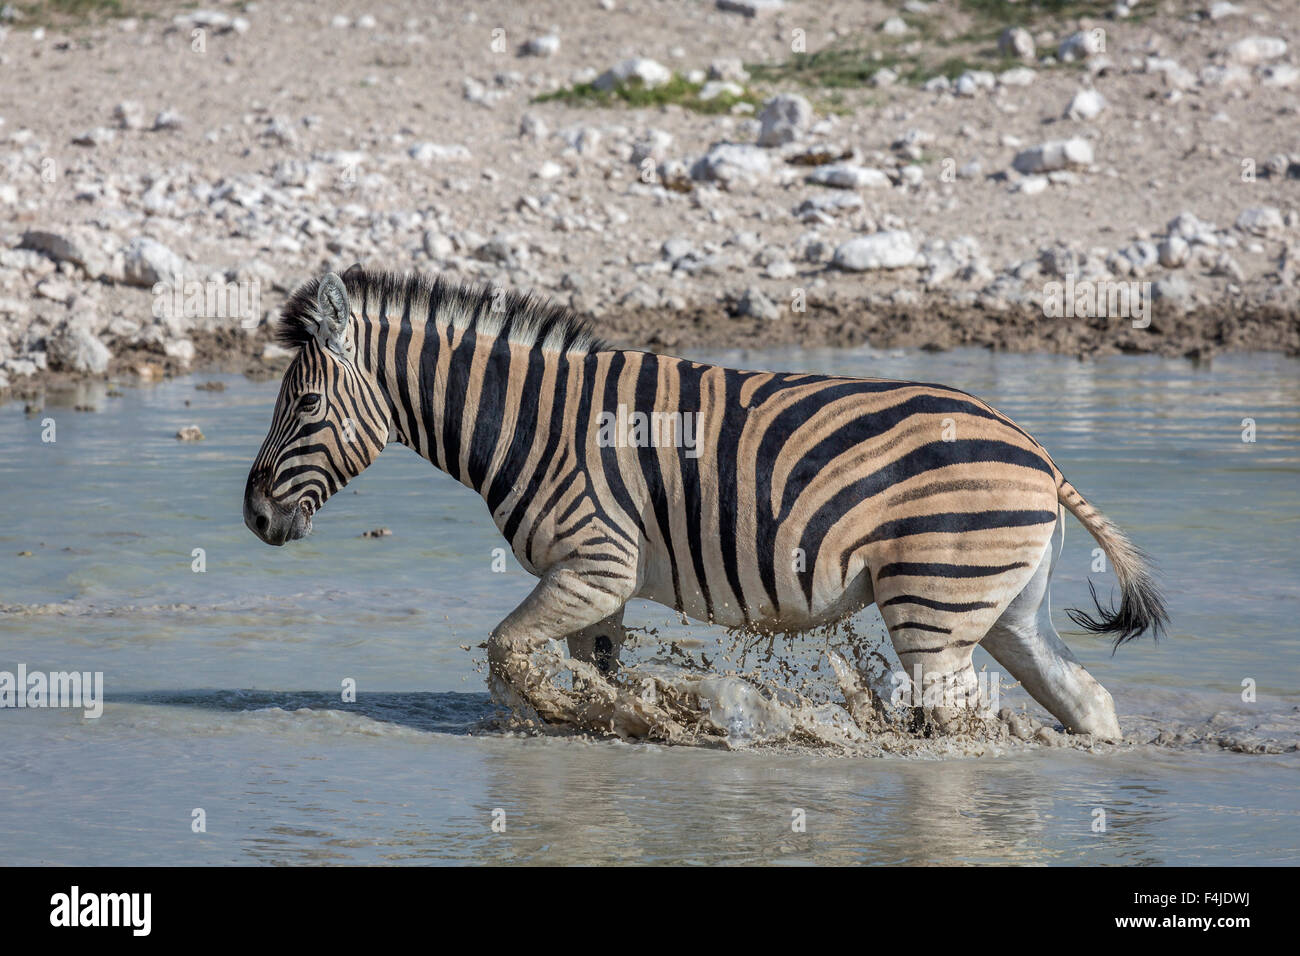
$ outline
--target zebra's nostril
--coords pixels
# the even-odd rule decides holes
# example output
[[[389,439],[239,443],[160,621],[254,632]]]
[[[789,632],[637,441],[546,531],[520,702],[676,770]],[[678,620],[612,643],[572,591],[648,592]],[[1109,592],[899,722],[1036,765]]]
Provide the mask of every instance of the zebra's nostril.
[[[269,527],[269,518],[265,515],[257,515],[255,519],[256,525],[259,533],[265,533]]]

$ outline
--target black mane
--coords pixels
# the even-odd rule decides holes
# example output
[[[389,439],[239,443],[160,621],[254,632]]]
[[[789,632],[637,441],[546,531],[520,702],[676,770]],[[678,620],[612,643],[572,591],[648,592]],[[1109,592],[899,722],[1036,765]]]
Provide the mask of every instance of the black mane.
[[[403,303],[409,298],[429,302],[427,312],[410,314],[413,322],[437,321],[502,337],[521,344],[536,346],[559,335],[560,350],[599,351],[609,346],[595,335],[588,323],[567,307],[524,293],[482,285],[461,284],[415,273],[402,274],[367,270],[357,265],[341,276],[347,290],[350,304],[360,312],[360,303],[370,303],[369,316],[375,317],[379,302],[387,302],[387,315],[393,316],[393,303]],[[313,316],[316,306],[316,295],[320,280],[318,276],[299,285],[284,306],[274,333],[278,344],[295,351],[315,339]]]

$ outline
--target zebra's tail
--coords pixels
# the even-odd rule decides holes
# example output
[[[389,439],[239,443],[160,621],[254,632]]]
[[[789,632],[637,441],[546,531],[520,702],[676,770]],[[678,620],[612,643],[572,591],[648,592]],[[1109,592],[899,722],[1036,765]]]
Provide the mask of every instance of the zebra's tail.
[[[1098,614],[1096,618],[1077,609],[1068,609],[1067,614],[1074,623],[1090,632],[1115,635],[1114,648],[1149,631],[1156,640],[1169,623],[1168,612],[1153,576],[1150,559],[1130,541],[1124,532],[1084,499],[1074,487],[1062,477],[1058,477],[1058,499],[1083,525],[1102,548],[1114,567],[1121,589],[1120,607],[1103,607],[1098,600],[1095,586],[1089,581],[1089,589]]]

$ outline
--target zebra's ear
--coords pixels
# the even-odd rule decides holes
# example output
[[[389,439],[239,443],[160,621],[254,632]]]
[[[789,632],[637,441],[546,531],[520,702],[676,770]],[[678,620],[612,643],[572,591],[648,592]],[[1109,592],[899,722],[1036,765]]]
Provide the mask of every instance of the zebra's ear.
[[[346,353],[349,309],[346,287],[337,274],[330,272],[325,275],[320,282],[316,298],[318,322],[316,337],[321,346],[342,355]]]

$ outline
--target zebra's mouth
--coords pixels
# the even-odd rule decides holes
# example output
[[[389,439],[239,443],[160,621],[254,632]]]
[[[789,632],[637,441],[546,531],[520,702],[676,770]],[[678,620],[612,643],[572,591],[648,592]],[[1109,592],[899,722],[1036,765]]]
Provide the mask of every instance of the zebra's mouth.
[[[286,540],[299,540],[309,535],[312,530],[312,518],[315,508],[312,502],[305,497],[299,500],[289,532]]]

